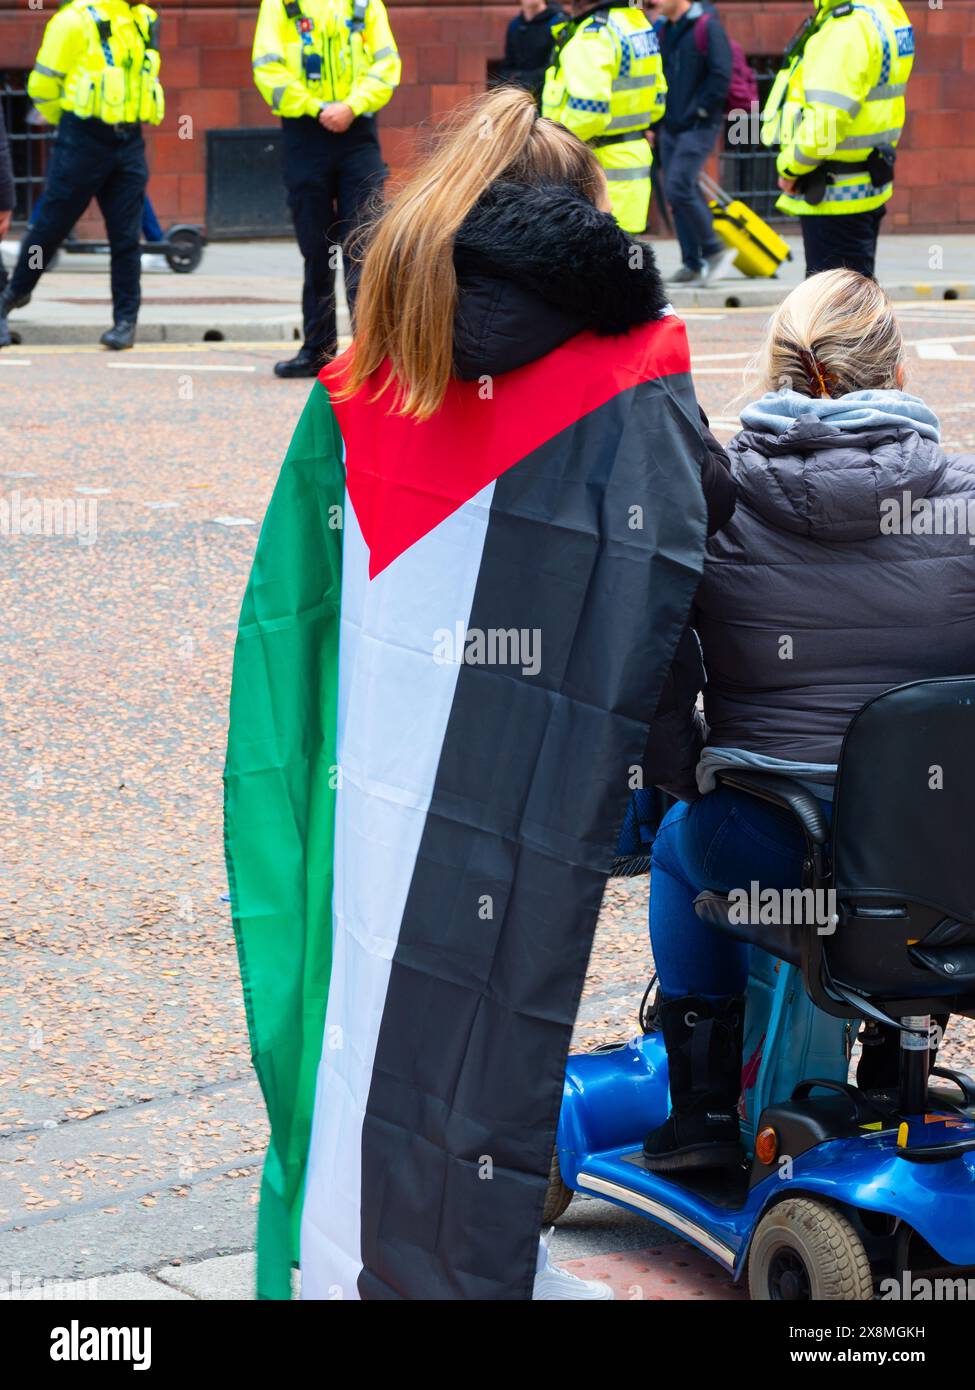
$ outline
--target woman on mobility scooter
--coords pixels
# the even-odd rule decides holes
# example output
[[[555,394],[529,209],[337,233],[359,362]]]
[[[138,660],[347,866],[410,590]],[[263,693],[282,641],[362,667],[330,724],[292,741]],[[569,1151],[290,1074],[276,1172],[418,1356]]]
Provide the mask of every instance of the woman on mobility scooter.
[[[665,815],[652,849],[650,932],[662,998],[659,1015],[669,1066],[672,1113],[644,1142],[645,1166],[654,1173],[675,1173],[741,1163],[738,1116],[748,946],[698,918],[693,901],[702,890],[799,887],[806,850],[800,825],[789,812],[714,781],[719,768],[751,769],[787,775],[812,789],[828,816],[841,740],[853,716],[875,695],[906,681],[971,673],[975,654],[975,567],[968,533],[940,534],[922,521],[934,499],[950,497],[970,510],[975,499],[975,458],[945,455],[935,414],[905,389],[904,344],[890,303],[876,282],[842,269],[814,276],[795,289],[773,316],[759,366],[764,393],[741,412],[742,430],[728,446],[738,490],[737,510],[726,528],[708,542],[708,558],[692,616],[708,677],[704,692],[705,738],[694,706],[699,682],[692,680],[659,724],[648,755],[648,775],[683,799]],[[858,1080],[873,1087],[896,1056],[896,1033],[881,1029],[879,1045],[864,1055]],[[661,765],[676,747],[685,751],[678,771]]]

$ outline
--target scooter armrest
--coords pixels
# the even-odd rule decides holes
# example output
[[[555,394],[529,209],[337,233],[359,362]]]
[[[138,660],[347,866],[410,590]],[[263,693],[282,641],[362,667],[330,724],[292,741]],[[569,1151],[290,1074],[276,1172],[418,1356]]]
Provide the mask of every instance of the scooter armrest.
[[[794,779],[769,773],[739,769],[719,769],[715,775],[721,784],[747,793],[788,810],[796,817],[809,839],[816,845],[825,845],[829,838],[829,825],[815,796]]]

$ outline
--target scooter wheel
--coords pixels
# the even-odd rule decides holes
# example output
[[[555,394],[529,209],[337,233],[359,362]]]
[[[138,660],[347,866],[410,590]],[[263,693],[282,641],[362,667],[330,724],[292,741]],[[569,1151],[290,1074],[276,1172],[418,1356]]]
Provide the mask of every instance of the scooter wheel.
[[[795,1197],[779,1202],[761,1220],[751,1241],[748,1269],[749,1293],[754,1301],[868,1301],[874,1297],[874,1285],[869,1261],[862,1242],[848,1219],[836,1210],[809,1198]]]
[[[553,1152],[542,1220],[544,1226],[553,1225],[566,1211],[575,1193],[562,1180],[557,1151]]]
[[[203,253],[203,240],[197,229],[186,226],[171,229],[166,239],[168,249],[163,253],[168,264],[173,273],[184,274],[192,273],[201,262]]]

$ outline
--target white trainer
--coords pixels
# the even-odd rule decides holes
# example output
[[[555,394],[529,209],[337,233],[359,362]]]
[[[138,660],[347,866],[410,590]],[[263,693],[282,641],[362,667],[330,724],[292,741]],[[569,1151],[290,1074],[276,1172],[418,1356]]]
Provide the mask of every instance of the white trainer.
[[[549,1253],[549,1244],[552,1232],[550,1228],[548,1233],[540,1237],[538,1266],[534,1282],[532,1301],[561,1301],[566,1300],[611,1301],[616,1298],[610,1285],[598,1281],[585,1280],[552,1262]]]
[[[706,258],[706,265],[702,277],[702,282],[705,286],[709,286],[719,280],[725,278],[732,269],[738,253],[734,248],[727,248]]]

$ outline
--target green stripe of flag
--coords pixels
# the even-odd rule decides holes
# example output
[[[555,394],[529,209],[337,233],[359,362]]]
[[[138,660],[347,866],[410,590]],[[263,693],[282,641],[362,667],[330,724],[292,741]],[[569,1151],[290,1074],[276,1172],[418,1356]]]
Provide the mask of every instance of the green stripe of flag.
[[[242,607],[235,649],[225,775],[225,847],[233,917],[253,1059],[270,1116],[271,1138],[263,1172],[258,1228],[258,1298],[290,1298],[290,1268],[298,1259],[301,1207],[317,1070],[321,1051],[331,958],[338,648],[342,565],[342,525],[345,484],[341,436],[324,387],[316,381],[289,448],[264,521]]]

